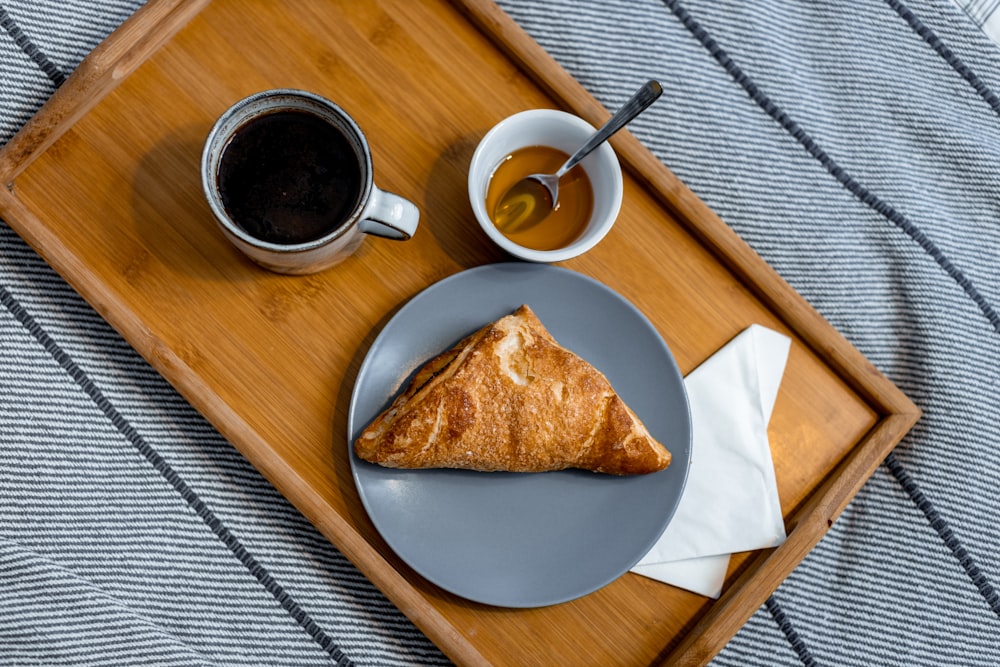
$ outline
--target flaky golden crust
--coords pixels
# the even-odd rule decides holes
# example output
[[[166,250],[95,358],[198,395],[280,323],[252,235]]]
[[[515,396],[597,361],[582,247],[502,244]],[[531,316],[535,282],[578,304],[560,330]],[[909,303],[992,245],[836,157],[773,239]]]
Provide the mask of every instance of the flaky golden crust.
[[[517,311],[477,331],[447,351],[428,362],[417,372],[407,389],[365,429],[355,443],[355,451],[360,458],[389,467],[410,468],[457,468],[487,471],[539,472],[575,468],[620,475],[649,473],[668,467],[671,454],[655,440],[613,389],[607,379],[589,363],[557,344],[528,306],[521,306]]]

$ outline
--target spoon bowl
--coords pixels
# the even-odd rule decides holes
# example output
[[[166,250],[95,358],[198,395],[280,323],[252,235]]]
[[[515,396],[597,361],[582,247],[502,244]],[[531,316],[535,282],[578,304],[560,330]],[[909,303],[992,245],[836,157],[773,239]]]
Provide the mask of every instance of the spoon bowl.
[[[493,211],[493,218],[500,231],[511,233],[528,229],[545,219],[558,205],[559,183],[562,177],[595,149],[640,114],[662,95],[662,87],[656,80],[649,80],[636,93],[553,174],[534,173],[517,182],[501,197]]]
[[[518,181],[505,193],[494,210],[493,218],[500,230],[507,233],[515,233],[529,228],[537,224],[555,209],[556,201],[553,196],[557,197],[559,178],[552,174],[534,174]]]

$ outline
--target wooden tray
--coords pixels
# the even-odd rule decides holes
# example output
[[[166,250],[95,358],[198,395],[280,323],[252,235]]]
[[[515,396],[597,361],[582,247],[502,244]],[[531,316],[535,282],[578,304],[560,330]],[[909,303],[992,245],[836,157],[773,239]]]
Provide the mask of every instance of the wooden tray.
[[[788,332],[794,343],[769,432],[789,538],[781,548],[735,556],[722,598],[715,602],[629,573],[597,592],[570,603],[526,611],[491,608],[454,597],[416,576],[382,541],[360,505],[347,460],[346,415],[354,377],[375,335],[398,307],[431,283],[469,267],[505,259],[475,226],[466,196],[466,171],[477,140],[497,121],[524,108],[551,107],[568,109],[597,125],[608,113],[489,0],[272,3],[264,1],[153,0],[105,41],[0,155],[0,214],[31,245],[350,559],[456,662],[468,664],[703,664],[712,658],[824,534],[844,506],[919,416],[918,410],[633,137],[624,131],[612,141],[626,168],[625,201],[617,227],[594,251],[564,265],[600,279],[640,308],[665,337],[685,374],[752,322]],[[414,200],[423,212],[422,227],[409,243],[369,240],[357,255],[330,271],[309,277],[283,277],[260,270],[239,255],[216,230],[200,190],[198,165],[202,143],[215,118],[234,101],[259,89],[287,86],[309,89],[334,99],[353,114],[371,139],[379,185]]]

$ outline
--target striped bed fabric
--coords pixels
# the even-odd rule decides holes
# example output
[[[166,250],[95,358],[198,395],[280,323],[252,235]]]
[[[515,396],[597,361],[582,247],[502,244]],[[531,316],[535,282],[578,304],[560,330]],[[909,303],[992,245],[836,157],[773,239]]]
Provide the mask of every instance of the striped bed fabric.
[[[1000,490],[1000,101],[1000,49],[979,26],[990,3],[915,0],[860,3],[708,0],[500,0],[499,4],[610,110],[645,80],[657,77],[668,92],[630,128],[646,145],[923,410],[924,416],[835,522],[828,534],[716,658],[713,665],[1000,665]],[[4,224],[0,227],[0,665],[448,665],[447,659]],[[141,4],[135,0],[3,0],[0,4],[0,140],[8,140],[96,44]]]

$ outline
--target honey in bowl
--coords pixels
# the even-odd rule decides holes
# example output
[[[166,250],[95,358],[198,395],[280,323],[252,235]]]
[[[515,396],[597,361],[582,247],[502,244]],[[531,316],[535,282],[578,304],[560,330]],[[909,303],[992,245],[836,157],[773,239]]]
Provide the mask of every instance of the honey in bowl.
[[[506,193],[519,181],[530,174],[539,173],[554,173],[568,160],[569,155],[557,149],[546,146],[530,146],[514,151],[503,159],[491,175],[485,200],[486,208],[498,230],[514,243],[535,250],[553,250],[565,247],[573,242],[583,233],[589,222],[593,211],[593,188],[583,168],[578,165],[565,174],[559,182],[558,200],[555,208],[537,224],[521,228],[517,223],[501,225],[495,216],[497,205]],[[545,201],[536,203],[545,206]]]

